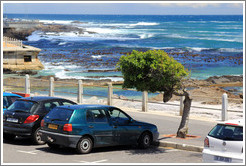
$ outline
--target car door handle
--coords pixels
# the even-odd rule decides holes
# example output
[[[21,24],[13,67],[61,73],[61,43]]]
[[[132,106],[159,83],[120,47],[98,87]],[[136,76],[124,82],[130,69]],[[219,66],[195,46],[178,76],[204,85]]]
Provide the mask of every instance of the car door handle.
[[[89,128],[94,128],[94,126],[90,125]]]
[[[113,128],[117,128],[117,126],[113,126]]]

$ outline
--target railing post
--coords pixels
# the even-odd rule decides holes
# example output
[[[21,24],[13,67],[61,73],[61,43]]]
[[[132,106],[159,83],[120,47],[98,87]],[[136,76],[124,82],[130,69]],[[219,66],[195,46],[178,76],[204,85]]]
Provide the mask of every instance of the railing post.
[[[77,101],[79,104],[83,102],[83,87],[82,80],[78,80],[78,94]]]
[[[50,77],[49,88],[49,96],[54,96],[54,78],[52,77]]]
[[[26,94],[30,94],[30,78],[28,74],[26,74],[25,81],[25,92]]]
[[[108,83],[108,102],[107,100],[108,105],[112,105],[112,100],[113,92],[112,83]]]
[[[227,113],[228,107],[228,97],[226,93],[225,92],[222,96],[222,121],[224,121],[228,120],[228,111]]]
[[[142,110],[143,112],[147,112],[148,110],[148,92],[147,91],[143,91],[142,94]]]
[[[180,111],[179,115],[182,116],[183,114],[183,110],[184,106],[183,102],[184,100],[184,96],[180,96]]]

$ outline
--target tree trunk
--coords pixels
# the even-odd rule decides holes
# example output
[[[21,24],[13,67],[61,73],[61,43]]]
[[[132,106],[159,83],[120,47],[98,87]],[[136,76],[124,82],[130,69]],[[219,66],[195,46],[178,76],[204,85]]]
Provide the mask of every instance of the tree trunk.
[[[192,99],[190,97],[188,92],[184,91],[184,93],[185,99],[183,103],[184,103],[183,113],[180,125],[177,132],[177,137],[186,138],[186,136],[188,132],[188,125],[190,110]]]

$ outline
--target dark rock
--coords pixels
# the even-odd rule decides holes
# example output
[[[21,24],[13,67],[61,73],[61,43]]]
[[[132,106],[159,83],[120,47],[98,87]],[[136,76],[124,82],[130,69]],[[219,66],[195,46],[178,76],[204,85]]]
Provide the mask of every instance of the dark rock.
[[[31,75],[35,75],[39,72],[32,70],[24,70],[20,71],[17,71],[16,73],[21,76],[23,76],[27,74]]]
[[[207,79],[205,80],[211,82],[215,84],[227,83],[234,82],[243,82],[243,78],[242,74],[241,76],[233,76],[229,75],[226,75],[222,76],[216,76],[210,77]]]

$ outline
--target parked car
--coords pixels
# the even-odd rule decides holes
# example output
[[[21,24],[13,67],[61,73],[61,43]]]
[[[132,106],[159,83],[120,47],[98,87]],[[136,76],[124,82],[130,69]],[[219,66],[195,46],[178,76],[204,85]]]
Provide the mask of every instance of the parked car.
[[[66,99],[53,97],[29,97],[25,98],[22,98],[18,99],[7,109],[3,115],[3,138],[6,140],[12,140],[17,136],[27,136],[32,138],[32,139],[35,144],[44,144],[44,143],[41,139],[39,133],[40,127],[40,123],[44,116],[51,110],[57,106],[66,105],[70,105],[77,104],[74,102]]]
[[[204,141],[203,160],[203,162],[210,163],[218,162],[229,163],[242,163],[244,158],[243,151],[243,130],[244,122],[241,118],[241,120],[233,120],[225,122],[219,122],[208,134]]]
[[[18,98],[22,98],[22,96],[15,94],[11,93],[3,92],[3,114],[5,110]]]
[[[148,148],[153,141],[156,141],[159,135],[157,128],[155,125],[148,123],[137,121],[132,118],[127,114],[118,108],[112,106],[100,105],[76,105],[71,106],[63,106],[57,107],[48,113],[41,122],[41,139],[46,142],[48,146],[52,148],[61,146],[76,148],[78,153],[85,154],[90,152],[92,148],[99,147],[119,145],[138,144],[142,148]]]

